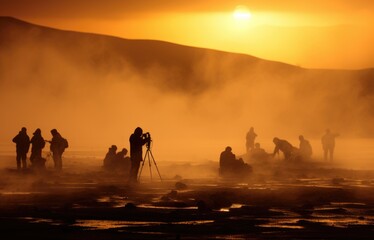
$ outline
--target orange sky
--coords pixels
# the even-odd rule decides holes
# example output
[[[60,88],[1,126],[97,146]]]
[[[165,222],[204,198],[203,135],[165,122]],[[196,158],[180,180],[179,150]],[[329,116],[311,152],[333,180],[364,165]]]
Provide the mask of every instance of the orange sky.
[[[77,0],[58,1],[36,0],[1,0],[0,15],[15,17],[38,24],[64,29],[113,35],[125,38],[135,38],[163,40],[192,46],[203,47],[248,54],[267,59],[280,61],[311,68],[347,68],[352,69],[374,67],[374,49],[372,45],[374,38],[373,16],[374,2],[367,0],[299,1],[294,0],[274,1],[259,0],[245,1],[225,1],[221,0],[199,1],[195,0],[187,1],[158,1],[148,0],[138,1],[132,0],[128,1],[114,0],[99,1]],[[245,5],[253,15],[247,20],[234,20],[232,13],[237,5]]]
[[[7,89],[0,95],[4,117],[1,121],[9,130],[8,135],[3,133],[0,137],[0,148],[12,149],[13,144],[9,141],[22,126],[28,127],[30,135],[37,128],[42,128],[45,138],[51,137],[47,129],[58,128],[70,141],[69,151],[87,149],[104,151],[114,143],[121,147],[128,147],[128,138],[136,126],[141,126],[147,131],[152,132],[157,156],[165,160],[214,159],[228,145],[232,146],[236,154],[244,153],[244,136],[249,127],[255,126],[259,134],[258,140],[267,151],[272,151],[274,146],[271,139],[275,136],[287,137],[293,144],[297,144],[297,135],[306,132],[316,138],[329,126],[316,126],[315,116],[303,118],[313,126],[310,131],[304,121],[300,126],[278,127],[287,121],[283,116],[289,112],[290,101],[295,103],[295,109],[303,109],[305,101],[296,102],[292,100],[294,88],[284,83],[295,79],[285,79],[282,83],[278,78],[269,85],[263,81],[253,83],[245,78],[239,79],[219,90],[213,90],[191,100],[178,95],[161,93],[154,89],[144,89],[143,82],[138,86],[138,74],[130,75],[131,82],[121,82],[122,73],[114,73],[103,79],[84,69],[80,69],[51,52],[45,51],[46,64],[43,81],[47,81],[54,75],[69,89],[63,99],[55,98],[51,102],[43,88],[21,88],[14,92]],[[193,0],[188,1],[138,0],[113,0],[99,1],[77,0],[54,1],[46,0],[0,0],[0,16],[10,16],[41,25],[70,30],[105,34],[134,39],[154,39],[194,46],[248,54],[270,60],[275,60],[310,68],[345,68],[352,69],[374,67],[374,35],[373,16],[374,2],[358,0],[306,1],[287,0],[277,1],[255,0],[251,1]],[[7,74],[9,82],[13,82],[13,77],[30,80],[39,75],[31,75],[27,64],[25,69],[15,68],[13,63],[4,54],[6,66],[10,66]],[[91,97],[81,96],[82,84],[93,79],[109,84],[104,88],[99,84],[86,92],[100,93],[93,102]],[[252,14],[249,20],[234,20],[233,12],[237,5],[246,6]],[[28,107],[22,112],[10,110],[9,103],[19,104],[19,96],[27,99]],[[317,106],[325,99],[327,93],[323,91],[307,100]],[[127,105],[139,92],[147,97],[131,109]],[[124,109],[122,113],[107,125],[107,114]],[[317,157],[321,155],[320,139],[313,139]],[[338,86],[351,95],[355,100],[354,90],[348,86]],[[99,140],[91,137],[92,129],[98,129]],[[52,113],[55,104],[62,106],[58,114]],[[36,91],[42,91],[45,98],[34,98]],[[34,103],[44,107],[35,114]],[[341,101],[353,107],[356,101]],[[180,141],[169,142],[176,134]],[[79,121],[65,116],[80,116]],[[355,151],[345,148],[353,153],[362,153],[362,149]],[[221,116],[226,110],[228,118]],[[355,109],[360,112],[365,105]],[[346,153],[339,151],[340,157]],[[303,96],[299,91],[296,96]],[[65,83],[67,74],[69,82]]]

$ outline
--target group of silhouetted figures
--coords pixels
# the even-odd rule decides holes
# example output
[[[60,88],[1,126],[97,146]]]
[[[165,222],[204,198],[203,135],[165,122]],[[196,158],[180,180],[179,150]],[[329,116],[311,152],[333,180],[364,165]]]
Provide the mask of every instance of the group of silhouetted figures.
[[[220,162],[219,175],[223,177],[230,177],[228,178],[235,177],[244,177],[251,173],[252,171],[252,167],[248,164],[244,162],[242,158],[237,159],[235,154],[233,153],[232,152],[232,148],[228,145],[225,150],[220,154]]]
[[[148,133],[143,134],[143,128],[137,127],[131,135],[129,139],[130,145],[130,157],[127,156],[128,150],[124,147],[121,152],[117,152],[117,146],[113,145],[109,148],[107,153],[104,159],[103,164],[104,169],[112,172],[114,171],[118,171],[129,175],[129,182],[134,183],[138,183],[140,163],[144,161],[142,149],[146,143],[148,149],[150,146],[150,134]]]
[[[43,148],[45,147],[45,143],[48,142],[50,143],[50,151],[52,155],[55,169],[60,171],[62,168],[62,155],[65,150],[68,146],[68,141],[64,138],[61,135],[55,128],[51,130],[52,139],[50,141],[44,140],[40,128],[36,129],[30,141],[30,139],[27,133],[27,130],[24,126],[19,133],[14,137],[12,141],[16,144],[16,154],[17,170],[27,169],[27,155],[29,151],[31,144],[31,153],[30,157],[31,167],[37,169],[44,169],[45,167],[46,158],[43,158],[42,153]]]
[[[252,126],[246,135],[246,143],[247,157],[254,163],[267,163],[267,161],[282,153],[286,162],[301,162],[311,160],[313,152],[310,142],[304,138],[301,134],[299,138],[300,143],[298,148],[294,146],[286,140],[276,137],[272,140],[275,146],[273,153],[268,153],[262,148],[258,142],[254,142],[257,136],[255,132]],[[245,176],[252,172],[252,167],[248,164],[244,162],[242,158],[236,158],[235,154],[232,153],[232,149],[229,145],[220,155],[220,167],[219,172],[222,177],[237,176]],[[332,133],[328,128],[321,139],[322,146],[324,153],[324,160],[332,162],[333,160],[335,145],[335,139],[339,134]]]
[[[131,157],[127,156],[128,150],[124,147],[121,151],[117,152],[117,147],[116,145],[112,145],[108,150],[108,151],[105,156],[103,164],[103,168],[106,170],[111,171],[130,172],[131,163],[130,158]]]
[[[46,158],[42,157],[42,151],[45,146],[46,142],[50,143],[50,150],[54,163],[55,170],[62,170],[62,156],[66,148],[68,148],[68,141],[64,138],[61,135],[56,129],[51,129],[52,138],[49,142],[42,137],[42,132],[38,127],[35,131],[31,140],[27,133],[27,130],[24,126],[12,140],[16,145],[16,156],[17,168],[18,170],[27,169],[27,155],[31,146],[31,154],[30,156],[31,168],[38,169],[45,169]],[[106,170],[125,173],[129,173],[129,180],[132,182],[138,182],[138,175],[140,164],[143,160],[142,148],[146,143],[149,150],[151,141],[149,133],[143,134],[143,130],[139,127],[137,127],[129,139],[130,143],[130,157],[127,155],[128,151],[125,147],[121,151],[117,152],[117,146],[113,145],[110,147],[104,159],[103,168]]]
[[[62,155],[68,146],[68,141],[55,129],[51,129],[52,141],[46,141],[42,136],[40,129],[36,129],[31,140],[27,134],[27,130],[24,126],[19,133],[13,138],[13,142],[16,143],[16,153],[17,169],[27,169],[27,154],[31,145],[31,151],[30,160],[33,168],[44,169],[46,160],[42,155],[42,150],[45,146],[46,142],[50,143],[50,151],[52,155],[55,169],[62,170]],[[143,155],[142,148],[146,143],[149,150],[151,139],[149,133],[143,134],[143,130],[138,126],[129,138],[130,144],[130,157],[127,156],[128,151],[125,147],[117,153],[117,145],[112,145],[105,156],[103,165],[104,169],[111,171],[118,171],[129,174],[129,178],[130,182],[138,182],[140,164],[143,160]],[[294,146],[286,140],[275,137],[273,140],[275,147],[272,154],[267,153],[260,145],[260,143],[254,143],[257,136],[252,126],[246,136],[246,141],[247,155],[254,162],[264,162],[282,152],[286,161],[301,161],[310,160],[313,152],[311,145],[301,134],[299,137],[300,143],[298,148]],[[220,167],[219,172],[221,176],[246,176],[252,172],[252,166],[244,162],[242,158],[237,158],[229,145],[220,155]],[[328,128],[321,140],[324,153],[324,159],[332,161],[334,152],[335,142],[335,138],[339,135],[331,133]]]
[[[45,146],[46,142],[50,143],[50,152],[53,158],[55,170],[62,170],[62,156],[66,148],[68,148],[68,141],[64,138],[61,135],[56,129],[51,129],[52,138],[49,142],[42,137],[42,132],[38,127],[35,131],[31,140],[27,133],[27,130],[24,126],[13,139],[13,141],[16,145],[16,156],[17,168],[18,170],[27,169],[27,155],[31,146],[31,154],[30,156],[31,168],[36,169],[45,169],[46,158],[42,157],[42,151]],[[143,134],[143,130],[139,127],[137,127],[129,139],[130,143],[130,157],[127,156],[128,151],[125,147],[121,151],[117,152],[117,146],[113,145],[110,147],[104,159],[103,168],[106,170],[125,173],[128,173],[130,182],[138,182],[138,175],[140,164],[143,160],[142,148],[146,143],[149,150],[151,141],[149,133]]]

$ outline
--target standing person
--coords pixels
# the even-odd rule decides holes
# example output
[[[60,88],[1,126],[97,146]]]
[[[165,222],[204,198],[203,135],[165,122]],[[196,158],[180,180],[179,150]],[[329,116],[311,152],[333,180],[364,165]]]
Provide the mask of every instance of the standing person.
[[[30,144],[30,139],[28,135],[27,134],[27,129],[24,127],[22,127],[21,131],[14,137],[12,141],[15,143],[16,143],[16,153],[17,169],[20,170],[21,168],[21,160],[22,162],[22,168],[25,169],[27,168],[27,164],[26,160],[27,158],[27,154],[29,150]]]
[[[257,136],[258,135],[254,132],[254,128],[252,126],[246,135],[246,146],[247,154],[251,153],[250,152],[254,147],[255,139]]]
[[[130,137],[129,139],[130,143],[130,157],[131,161],[130,176],[130,182],[136,183],[137,182],[139,167],[140,167],[140,163],[143,159],[142,158],[142,146],[147,143],[149,139],[144,137],[143,134],[143,130],[139,127],[137,127],[134,131],[134,132]]]
[[[68,143],[66,139],[61,136],[59,132],[55,129],[52,129],[51,132],[52,136],[53,136],[51,141],[50,142],[50,149],[52,153],[54,162],[54,166],[56,170],[62,170],[62,155],[65,150],[68,146]]]
[[[42,157],[42,150],[45,146],[45,141],[41,134],[41,131],[38,127],[33,134],[33,138],[32,136],[31,141],[32,146],[31,151],[30,160],[33,166],[40,166],[44,165]]]
[[[327,129],[324,135],[322,136],[321,141],[324,153],[324,160],[327,161],[329,156],[330,163],[331,162],[333,161],[333,157],[335,145],[335,138],[340,135],[338,134],[334,134],[330,132],[330,129]]]

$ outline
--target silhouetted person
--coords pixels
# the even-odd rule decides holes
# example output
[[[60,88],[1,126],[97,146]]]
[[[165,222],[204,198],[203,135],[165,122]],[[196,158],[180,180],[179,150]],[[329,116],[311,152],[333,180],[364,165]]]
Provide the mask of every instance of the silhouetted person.
[[[254,148],[254,145],[255,139],[257,136],[258,135],[254,132],[254,128],[252,126],[246,135],[246,146],[247,154],[251,152],[249,151]]]
[[[137,127],[134,131],[134,132],[130,137],[129,139],[130,143],[130,157],[131,161],[130,178],[130,182],[134,182],[135,183],[137,182],[139,167],[140,167],[140,163],[143,159],[142,158],[142,146],[147,143],[149,139],[143,137],[143,130],[139,127]]]
[[[35,167],[44,167],[45,161],[46,160],[42,158],[42,150],[45,146],[45,141],[41,134],[41,130],[39,128],[33,133],[33,137],[31,138],[31,142],[32,146],[31,151],[30,160],[34,168]]]
[[[335,146],[335,138],[340,135],[331,133],[329,129],[327,129],[325,134],[323,135],[321,140],[324,153],[324,160],[327,161],[329,156],[329,160],[332,161],[333,161],[334,150]]]
[[[231,171],[232,162],[237,160],[235,154],[232,153],[232,148],[229,146],[228,145],[225,149],[225,151],[221,152],[220,157],[220,173],[221,175],[225,175],[229,172]]]
[[[236,155],[232,153],[232,148],[228,145],[222,153],[221,151],[220,158],[220,167],[219,172],[220,176],[225,177],[244,177],[248,175],[252,170],[251,166],[243,162],[242,158],[236,159]]]
[[[124,147],[121,151],[116,154],[115,162],[115,166],[119,171],[127,174],[130,172],[131,162],[130,157],[126,156],[128,152],[129,151],[125,148]]]
[[[286,160],[292,160],[293,154],[295,150],[295,146],[294,148],[288,141],[275,137],[273,140],[274,145],[275,143],[275,148],[273,154],[273,158],[278,152],[278,155],[280,150],[284,155],[285,159]]]
[[[116,145],[112,145],[108,150],[108,151],[104,159],[104,163],[103,164],[104,169],[109,170],[113,170],[114,168],[115,163],[116,159],[116,155],[117,147]]]
[[[22,163],[22,168],[25,169],[27,168],[27,164],[26,160],[27,158],[27,154],[29,150],[30,144],[30,139],[28,135],[27,134],[27,130],[24,126],[19,133],[14,137],[12,141],[15,143],[16,143],[16,153],[17,169],[20,170],[21,168],[21,161]]]
[[[262,147],[261,149],[260,143],[255,143],[254,147],[251,151],[250,156],[252,160],[257,161],[265,161],[269,159],[270,154],[266,153],[266,152]]]
[[[61,136],[59,132],[55,129],[52,129],[51,132],[52,136],[53,136],[51,141],[50,142],[50,149],[52,153],[54,162],[54,166],[56,170],[62,170],[62,155],[65,150],[68,146],[68,143],[66,139]]]
[[[301,158],[301,160],[310,160],[312,155],[312,148],[310,142],[307,140],[301,135],[299,137],[300,142],[299,147],[299,154]]]

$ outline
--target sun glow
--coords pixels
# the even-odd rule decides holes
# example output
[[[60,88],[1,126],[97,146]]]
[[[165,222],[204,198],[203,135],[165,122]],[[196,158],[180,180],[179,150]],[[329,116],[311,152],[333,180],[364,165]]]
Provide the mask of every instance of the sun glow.
[[[234,19],[242,21],[243,20],[249,20],[251,18],[251,14],[247,8],[248,7],[242,6],[244,5],[240,5],[236,7],[233,13],[233,15]]]

